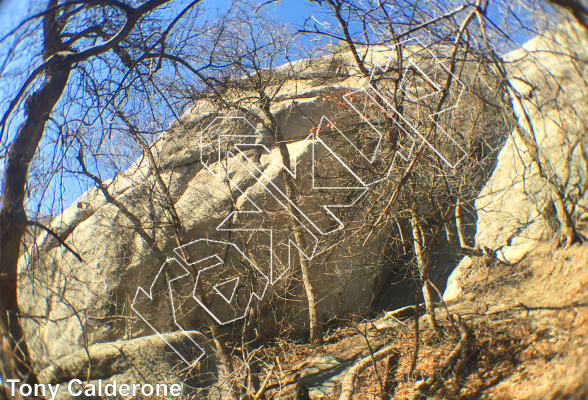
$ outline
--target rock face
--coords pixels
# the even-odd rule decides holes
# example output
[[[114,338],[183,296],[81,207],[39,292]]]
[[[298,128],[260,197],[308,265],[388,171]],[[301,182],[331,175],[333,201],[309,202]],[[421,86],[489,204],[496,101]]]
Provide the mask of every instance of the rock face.
[[[276,293],[288,290],[294,300],[287,309],[289,329],[302,330],[307,324],[306,301],[301,285],[292,285],[292,276],[274,285],[280,275],[288,276],[288,266],[297,256],[290,243],[292,234],[289,217],[283,206],[264,189],[273,184],[276,190],[285,191],[278,148],[236,151],[225,160],[215,147],[227,133],[252,136],[238,141],[244,145],[265,145],[267,135],[252,116],[241,119],[217,119],[203,100],[152,146],[185,231],[181,244],[204,240],[185,249],[193,261],[222,255],[240,281],[226,281],[225,287],[208,288],[214,295],[209,308],[222,323],[241,317],[253,293],[264,300],[254,302],[259,314],[271,312]],[[51,228],[82,256],[82,262],[45,234],[41,234],[20,261],[20,297],[22,310],[29,315],[38,317],[26,321],[27,339],[39,368],[88,345],[153,334],[152,327],[161,332],[178,329],[174,325],[179,307],[167,293],[168,280],[183,273],[185,266],[171,263],[162,269],[163,260],[157,257],[133,227],[133,223],[96,188],[88,191],[51,223]],[[332,216],[319,204],[313,203],[310,173],[313,157],[335,165],[330,173],[338,173],[342,168],[325,148],[304,140],[321,116],[333,116],[336,108],[324,96],[333,91],[333,80],[346,82],[347,88],[366,83],[352,77],[356,73],[339,62],[334,69],[332,59],[310,64],[298,63],[297,81],[286,83],[271,109],[280,125],[291,156],[290,164],[298,168],[296,181],[302,211],[321,229],[328,231],[334,222]],[[323,321],[337,314],[364,314],[372,301],[378,269],[379,248],[387,233],[382,230],[366,246],[353,242],[316,256],[311,267],[312,280],[320,300]],[[165,257],[183,258],[186,254],[173,251],[179,246],[165,204],[154,188],[156,183],[147,160],[143,158],[105,185],[113,197],[141,220],[145,231],[152,235]],[[194,302],[188,316],[182,316],[182,328],[188,330],[201,328],[206,310]],[[220,282],[231,277],[231,271],[215,270],[213,278]],[[232,240],[242,248],[222,246],[217,243]],[[311,252],[313,237],[307,231],[305,235]],[[276,70],[276,75],[289,73],[286,66]],[[132,309],[134,299],[141,314],[141,319]],[[272,238],[267,231],[268,222],[274,230]],[[243,258],[255,266],[247,270]],[[135,299],[138,287],[146,290]],[[273,240],[275,256],[268,251]],[[378,56],[385,65],[386,54]],[[253,215],[261,204],[263,212]]]
[[[567,26],[568,30],[563,30],[552,37],[532,39],[522,49],[509,54],[508,59],[513,63],[509,73],[513,85],[523,98],[522,104],[512,102],[521,127],[512,133],[499,155],[497,165],[492,177],[481,193],[476,205],[478,211],[478,231],[476,238],[478,245],[497,249],[503,245],[502,252],[507,259],[516,260],[517,255],[507,255],[516,247],[532,240],[540,240],[559,226],[553,203],[553,196],[521,140],[519,129],[530,130],[526,118],[531,121],[533,128],[531,134],[535,137],[541,151],[549,163],[544,173],[555,175],[566,196],[568,209],[577,223],[586,218],[585,212],[588,201],[585,188],[588,176],[586,127],[588,111],[585,100],[588,88],[586,81],[588,74],[585,63],[573,63],[573,57],[586,58],[585,47],[577,43],[587,43],[585,33]]]
[[[115,342],[95,344],[62,358],[39,373],[39,381],[44,383],[61,384],[57,399],[71,399],[71,394],[66,390],[67,384],[62,384],[74,378],[84,382],[89,378],[95,386],[115,383],[131,385],[142,381],[164,383],[168,385],[185,383],[183,394],[188,397],[191,388],[213,385],[218,377],[214,345],[209,338],[199,332],[192,331],[187,333],[179,332],[166,333],[160,336],[155,335]],[[170,346],[181,351],[185,355],[199,360],[198,368],[186,370],[182,361],[176,353],[170,350]],[[195,342],[199,343],[199,347],[194,345]],[[82,394],[82,399],[86,397]]]
[[[94,187],[50,223],[53,230],[83,257],[82,262],[46,234],[41,234],[20,261],[20,295],[22,312],[33,317],[25,322],[28,342],[39,368],[43,367],[85,346],[183,329],[196,330],[202,327],[207,314],[220,323],[231,323],[243,317],[251,300],[260,333],[268,329],[263,318],[279,321],[274,329],[298,332],[308,329],[307,300],[295,265],[300,251],[313,256],[310,277],[320,301],[321,321],[341,315],[365,314],[381,286],[383,249],[391,234],[388,228],[375,232],[364,245],[370,226],[358,227],[349,217],[361,212],[355,202],[358,195],[354,177],[329,147],[341,137],[307,138],[324,116],[336,122],[344,104],[339,94],[362,88],[367,82],[358,78],[349,54],[333,59],[324,59],[277,68],[275,74],[288,76],[294,68],[296,78],[282,84],[271,109],[280,127],[289,152],[303,228],[295,228],[279,193],[285,192],[283,161],[278,147],[273,145],[252,105],[251,115],[216,116],[210,103],[201,101],[152,146],[162,179],[166,184],[184,231],[179,234],[146,157],[140,158],[131,167],[104,185],[126,212]],[[437,271],[446,271],[455,264],[457,253],[439,245],[434,252]],[[358,228],[350,238],[334,234],[319,242],[316,232],[337,232],[340,227]],[[206,305],[191,296],[197,281],[211,297]],[[308,247],[298,250],[294,245],[294,229],[301,229]],[[384,66],[391,51],[385,49],[372,55],[373,63]],[[314,180],[315,167],[324,181],[333,180],[326,189]],[[145,236],[151,237],[162,254],[157,254],[146,242]],[[436,281],[441,290],[446,273],[439,273]],[[142,234],[127,214],[137,215]],[[405,297],[398,306],[413,302]]]
[[[549,163],[543,167],[543,174],[553,175],[566,196],[566,205],[580,233],[586,235],[588,196],[586,190],[588,182],[588,140],[586,133],[588,110],[585,99],[588,92],[586,62],[574,62],[574,58],[585,60],[587,39],[584,32],[569,25],[563,25],[560,31],[550,36],[534,38],[520,49],[508,54],[505,58],[510,63],[509,74],[512,86],[522,95],[520,104],[513,96],[513,106],[520,125],[513,131],[500,151],[495,170],[476,201],[477,219],[476,245],[480,248],[489,248],[497,251],[497,256],[506,262],[518,262],[539,242],[551,239],[559,225],[552,192],[533,161],[520,135],[520,130],[525,129],[535,138],[541,153]],[[450,276],[444,296],[445,300],[454,299],[461,294],[459,281],[471,266],[472,260],[466,256]],[[533,125],[531,130],[528,121]]]

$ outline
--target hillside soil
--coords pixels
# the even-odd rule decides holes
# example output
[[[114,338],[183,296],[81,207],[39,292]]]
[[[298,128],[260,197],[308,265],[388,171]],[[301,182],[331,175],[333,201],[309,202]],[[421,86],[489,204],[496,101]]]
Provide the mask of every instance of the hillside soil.
[[[443,332],[443,339],[439,340],[432,330],[425,315],[419,317],[419,350],[414,374],[409,375],[415,340],[414,307],[387,314],[373,321],[348,321],[347,326],[329,329],[325,345],[312,349],[307,344],[281,341],[265,350],[266,360],[274,360],[259,379],[263,382],[270,371],[265,393],[268,399],[304,398],[307,387],[311,398],[338,398],[351,369],[364,359],[366,368],[358,368],[352,399],[378,399],[387,397],[397,399],[588,399],[588,244],[576,245],[566,249],[557,248],[552,244],[541,244],[516,264],[504,264],[491,257],[477,257],[460,280],[466,294],[436,309],[436,315]]]

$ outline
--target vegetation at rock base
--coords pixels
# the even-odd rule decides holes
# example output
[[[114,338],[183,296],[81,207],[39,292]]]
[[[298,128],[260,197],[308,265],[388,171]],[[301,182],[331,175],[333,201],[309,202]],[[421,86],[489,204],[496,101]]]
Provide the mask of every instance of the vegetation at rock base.
[[[548,244],[539,247],[515,265],[475,263],[463,284],[471,290],[469,296],[447,302],[449,314],[465,316],[470,334],[467,345],[449,369],[440,370],[460,339],[446,318],[440,318],[439,324],[447,336],[440,342],[421,315],[421,323],[425,329],[421,334],[417,367],[412,377],[409,372],[413,354],[414,331],[410,316],[396,320],[393,311],[376,320],[358,320],[333,329],[327,335],[327,343],[314,351],[303,344],[292,342],[280,342],[272,352],[272,357],[279,357],[282,371],[282,397],[291,398],[294,384],[287,379],[321,356],[330,355],[339,358],[341,364],[359,353],[368,359],[382,348],[389,347],[388,355],[375,363],[370,362],[357,376],[353,398],[367,399],[382,398],[382,385],[389,381],[393,398],[404,399],[419,398],[419,388],[425,380],[438,376],[437,380],[426,393],[427,398],[471,399],[476,398],[497,398],[501,399],[522,398],[565,398],[582,399],[587,395],[584,380],[587,366],[585,352],[588,335],[586,328],[586,297],[584,289],[588,276],[584,267],[588,249],[584,245],[561,251]],[[344,374],[328,373],[328,367],[323,366],[325,373],[335,381],[342,380]],[[316,390],[329,391],[328,380],[324,378]],[[396,355],[398,359],[396,366],[391,371],[389,361]],[[538,296],[537,287],[548,288]],[[365,337],[369,338],[373,347],[369,350]],[[310,381],[313,376],[302,376]]]
[[[15,378],[28,385],[65,382],[180,383],[184,399],[425,399],[583,399],[587,397],[588,175],[588,7],[576,0],[377,1],[323,0],[304,2],[309,16],[297,25],[282,23],[275,13],[282,2],[234,2],[213,14],[209,0],[50,0],[31,4],[28,15],[0,36],[0,160],[3,164],[0,204],[0,398],[12,398],[5,382]]]

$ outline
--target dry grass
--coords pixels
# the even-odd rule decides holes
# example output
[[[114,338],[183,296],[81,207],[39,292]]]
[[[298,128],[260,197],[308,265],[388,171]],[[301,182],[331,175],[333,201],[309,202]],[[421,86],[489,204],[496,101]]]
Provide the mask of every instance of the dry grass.
[[[512,320],[500,321],[480,321],[472,324],[473,339],[471,349],[443,378],[440,388],[428,398],[437,399],[507,399],[564,398],[563,392],[571,399],[586,399],[586,392],[579,391],[588,379],[588,312],[586,308],[577,308],[563,312],[553,321],[574,334],[565,340],[556,339],[546,331],[535,329],[525,321]],[[449,338],[440,344],[430,330],[423,333],[415,377],[411,378],[407,376],[412,354],[413,335],[408,330],[399,336],[398,347],[402,354],[396,376],[397,385],[394,399],[412,399],[416,382],[433,374],[456,343],[456,338]],[[380,399],[379,380],[372,366],[358,378],[359,384],[354,399]],[[386,360],[377,363],[378,372],[383,379],[385,374]]]
[[[494,270],[494,278],[499,281],[506,274],[519,277],[503,285],[489,284],[490,288],[480,288],[479,282],[475,282],[481,292],[485,290],[486,300],[495,305],[499,302],[499,312],[475,315],[469,318],[473,336],[470,350],[443,377],[441,387],[427,398],[442,399],[558,399],[583,400],[588,399],[588,312],[586,300],[588,293],[588,245],[562,250],[545,247],[526,259],[521,265]],[[457,338],[448,337],[442,344],[437,341],[431,331],[423,332],[415,377],[407,377],[413,346],[412,328],[399,334],[399,349],[402,355],[396,377],[398,383],[394,399],[412,399],[416,381],[432,375],[456,343]],[[361,378],[356,399],[379,399],[379,382],[373,367],[366,370]],[[383,376],[385,363],[378,364],[378,372]]]
[[[427,396],[433,399],[537,399],[554,400],[558,399],[581,400],[588,398],[588,244],[563,250],[548,246],[538,249],[520,264],[513,266],[490,265],[488,270],[472,275],[471,296],[450,306],[450,312],[463,315],[471,329],[471,338],[469,347],[450,368],[442,373],[440,381]],[[401,355],[395,377],[397,383],[393,399],[413,399],[415,384],[420,380],[432,376],[460,339],[451,329],[443,311],[437,310],[438,319],[445,333],[444,341],[439,342],[422,316],[420,324],[422,329],[417,367],[413,377],[408,376],[414,341],[412,322],[384,333],[386,343],[391,344]],[[327,354],[338,356],[344,353],[343,343],[351,343],[358,327],[348,327],[337,330],[334,341],[313,350],[306,345],[281,342],[272,349],[273,356],[280,356],[284,376],[302,371],[307,363],[315,357]],[[377,373],[372,365],[359,376],[354,399],[380,399],[380,382],[384,381],[387,359],[377,362]],[[484,282],[480,282],[479,276],[484,276]]]

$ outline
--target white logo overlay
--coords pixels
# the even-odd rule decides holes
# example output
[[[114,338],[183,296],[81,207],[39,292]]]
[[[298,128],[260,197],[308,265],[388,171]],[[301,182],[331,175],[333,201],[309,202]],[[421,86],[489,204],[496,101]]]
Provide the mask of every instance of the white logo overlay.
[[[466,156],[466,152],[438,122],[438,116],[457,107],[465,86],[420,39],[412,38],[392,47],[385,67],[374,66],[368,84],[361,89],[348,92],[343,97],[346,103],[375,133],[377,140],[372,154],[366,154],[351,140],[326,116],[322,116],[317,130],[301,141],[301,146],[311,146],[312,154],[311,183],[314,190],[347,190],[356,194],[344,204],[321,204],[321,213],[336,222],[334,229],[326,230],[317,224],[316,216],[306,213],[284,193],[282,189],[268,176],[251,157],[251,149],[273,157],[271,151],[263,144],[244,144],[263,137],[244,116],[223,116],[215,118],[200,134],[199,145],[202,165],[217,179],[228,184],[245,198],[250,209],[246,211],[232,211],[216,228],[217,232],[245,231],[262,233],[268,236],[269,262],[269,272],[264,270],[245,252],[233,243],[202,238],[174,249],[174,254],[163,264],[148,290],[139,287],[130,306],[138,316],[166,342],[166,337],[154,327],[139,306],[140,300],[153,301],[157,295],[156,282],[165,280],[171,305],[174,328],[184,333],[199,352],[196,357],[187,357],[171,344],[167,343],[176,354],[189,366],[195,365],[205,354],[204,349],[181,327],[179,311],[185,299],[193,300],[218,324],[228,324],[244,318],[254,299],[261,300],[269,287],[280,281],[290,269],[290,261],[295,252],[311,261],[317,252],[319,238],[340,231],[345,225],[334,211],[338,208],[348,208],[357,205],[362,196],[379,183],[388,178],[399,156],[405,162],[411,159],[417,140],[422,141],[451,168],[457,167]],[[453,158],[443,153],[427,140],[421,126],[407,116],[406,110],[396,109],[390,97],[377,89],[375,84],[376,78],[392,70],[396,54],[396,46],[419,49],[432,61],[433,71],[428,74],[412,59],[402,66],[402,79],[399,89],[409,105],[424,101],[433,102],[444,91],[437,83],[439,74],[450,77],[458,89],[451,106],[428,116],[444,140],[445,146],[450,148]],[[259,215],[264,211],[242,191],[228,172],[236,166],[246,170],[287,213],[298,222],[312,242],[309,250],[303,251],[290,239],[282,245],[287,246],[287,266],[279,271],[274,264],[275,240],[274,230],[270,228],[246,228],[233,227],[231,223],[236,216]],[[375,163],[385,136],[358,107],[353,101],[353,96],[361,96],[374,104],[396,124],[396,128],[402,132],[402,142],[398,144],[391,163],[380,179],[370,182],[365,181],[339,156],[336,150],[320,137],[320,131],[329,129],[342,139],[337,145],[346,145],[370,164]],[[241,285],[241,277],[222,277],[219,283],[210,288],[209,293],[217,295],[225,304],[223,310],[231,309],[231,318],[226,318],[227,312],[219,313],[198,296],[198,288],[205,280],[205,276],[220,277],[224,262],[223,254],[229,248],[241,261],[250,265],[258,283],[256,290],[252,290],[246,303],[234,306],[239,301],[237,293]],[[343,187],[333,186],[324,187],[315,182],[315,167],[321,162],[320,157],[315,158],[315,150],[318,146],[347,172],[355,184]],[[204,140],[206,134],[226,122],[238,123],[252,134],[218,135],[218,143],[212,152]],[[293,166],[290,170],[278,160],[272,159],[284,171],[296,180],[303,174],[297,168],[297,152],[295,150]],[[205,256],[194,260],[189,256],[195,248],[206,248]],[[182,297],[176,293],[177,284],[189,288]],[[417,79],[431,88],[423,94]],[[197,275],[193,277],[190,270],[198,270]],[[239,139],[241,143],[230,143],[234,139]],[[291,214],[290,209],[295,209],[297,215]]]

